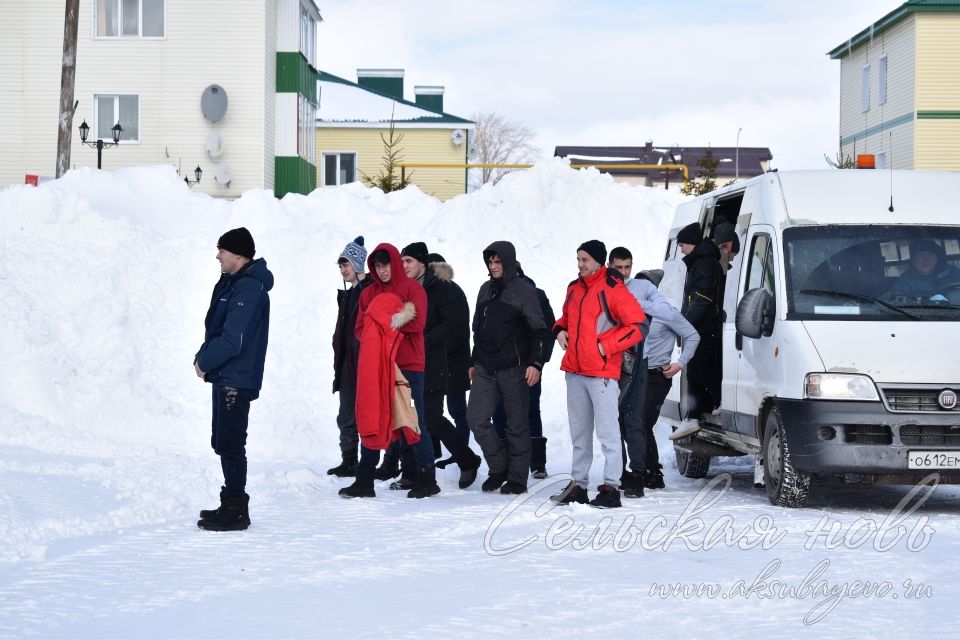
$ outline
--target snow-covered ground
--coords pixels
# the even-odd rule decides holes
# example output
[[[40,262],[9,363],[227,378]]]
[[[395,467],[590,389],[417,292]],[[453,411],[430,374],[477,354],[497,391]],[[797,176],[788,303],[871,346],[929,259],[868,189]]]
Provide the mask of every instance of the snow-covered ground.
[[[511,239],[526,270],[559,306],[565,286],[576,274],[575,249],[592,237],[633,249],[637,269],[659,266],[669,219],[680,195],[619,184],[595,171],[573,171],[558,159],[444,204],[413,189],[388,195],[354,184],[276,200],[267,192],[248,192],[230,203],[191,193],[169,168],[139,168],[106,173],[82,169],[38,188],[14,186],[0,191],[0,637],[76,638],[497,637],[565,638],[798,636],[848,638],[952,636],[957,623],[953,560],[960,548],[960,489],[938,486],[929,498],[906,487],[816,486],[807,510],[774,509],[752,484],[752,459],[721,459],[704,481],[679,478],[665,433],[659,433],[668,487],[612,511],[550,507],[546,498],[566,482],[570,456],[563,383],[556,361],[545,370],[543,406],[551,478],[517,499],[456,489],[456,468],[440,472],[441,495],[417,502],[378,483],[377,499],[344,501],[335,492],[346,483],[323,473],[338,460],[330,344],[339,277],[335,262],[345,243],[362,233],[368,245],[422,241],[453,263],[458,281],[471,299],[486,275],[480,251],[493,240]],[[221,478],[218,460],[209,448],[209,388],[195,377],[192,366],[211,289],[218,276],[214,243],[223,230],[247,225],[276,277],[264,390],[252,409],[249,448],[252,528],[242,533],[214,534],[196,529],[196,511],[214,505]]]

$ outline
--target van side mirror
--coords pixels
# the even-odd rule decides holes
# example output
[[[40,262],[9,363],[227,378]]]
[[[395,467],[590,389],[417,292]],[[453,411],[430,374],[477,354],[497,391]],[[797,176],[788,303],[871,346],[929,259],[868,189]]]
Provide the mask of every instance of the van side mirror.
[[[757,288],[746,291],[737,308],[735,322],[736,330],[743,336],[756,339],[762,336],[768,336],[772,335],[775,313],[775,301],[768,290],[761,288]]]

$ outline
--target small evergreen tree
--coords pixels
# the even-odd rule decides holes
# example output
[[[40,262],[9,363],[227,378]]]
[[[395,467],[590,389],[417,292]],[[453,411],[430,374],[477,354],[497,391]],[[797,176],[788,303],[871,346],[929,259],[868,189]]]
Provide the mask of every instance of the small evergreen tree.
[[[720,164],[720,160],[713,155],[712,150],[709,145],[704,155],[698,159],[696,176],[686,184],[683,190],[684,194],[699,196],[711,192],[717,188],[717,170]]]
[[[384,153],[380,173],[373,177],[361,172],[362,179],[367,186],[376,187],[387,193],[400,190],[411,184],[412,171],[402,177],[397,175],[397,165],[403,161],[403,156],[401,152],[401,144],[404,137],[402,133],[396,132],[395,125],[392,112],[388,133],[386,137],[381,131],[380,136],[384,146]]]

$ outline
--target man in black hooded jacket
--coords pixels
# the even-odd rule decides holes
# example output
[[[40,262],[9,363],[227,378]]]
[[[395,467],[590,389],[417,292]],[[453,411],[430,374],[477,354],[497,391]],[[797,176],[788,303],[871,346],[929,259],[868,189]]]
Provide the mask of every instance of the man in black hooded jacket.
[[[717,360],[715,353],[720,344],[720,299],[723,276],[720,263],[720,250],[712,240],[704,237],[699,223],[691,223],[679,231],[677,241],[687,268],[681,312],[684,317],[697,331],[700,336],[700,343],[687,368],[688,405],[685,416],[690,419],[672,434],[671,439],[676,439],[690,435],[699,430],[699,417],[704,413],[711,413],[719,402],[718,374],[715,370]]]
[[[470,372],[472,385],[468,406],[467,420],[489,466],[489,476],[482,486],[483,491],[497,491],[506,494],[518,494],[526,492],[531,449],[528,419],[529,387],[538,383],[544,360],[544,343],[549,337],[535,289],[518,278],[515,248],[509,241],[492,242],[482,253],[491,278],[480,287],[472,325],[474,340]],[[507,446],[496,434],[490,420],[501,398],[507,413]]]

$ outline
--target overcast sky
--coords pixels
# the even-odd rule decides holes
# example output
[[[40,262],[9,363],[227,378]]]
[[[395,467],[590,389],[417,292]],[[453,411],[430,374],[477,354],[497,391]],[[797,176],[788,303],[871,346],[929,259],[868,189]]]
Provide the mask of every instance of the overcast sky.
[[[728,1],[494,0],[463,2],[459,0],[317,0],[324,22],[319,26],[319,68],[355,81],[357,68],[405,68],[405,98],[413,100],[413,85],[443,85],[445,111],[465,118],[478,111],[493,111],[535,129],[543,156],[550,156],[557,145],[641,145],[649,139],[657,145],[734,146],[741,126],[740,146],[769,146],[778,169],[825,168],[824,154],[834,155],[837,150],[840,64],[825,53],[903,3],[885,0]]]

